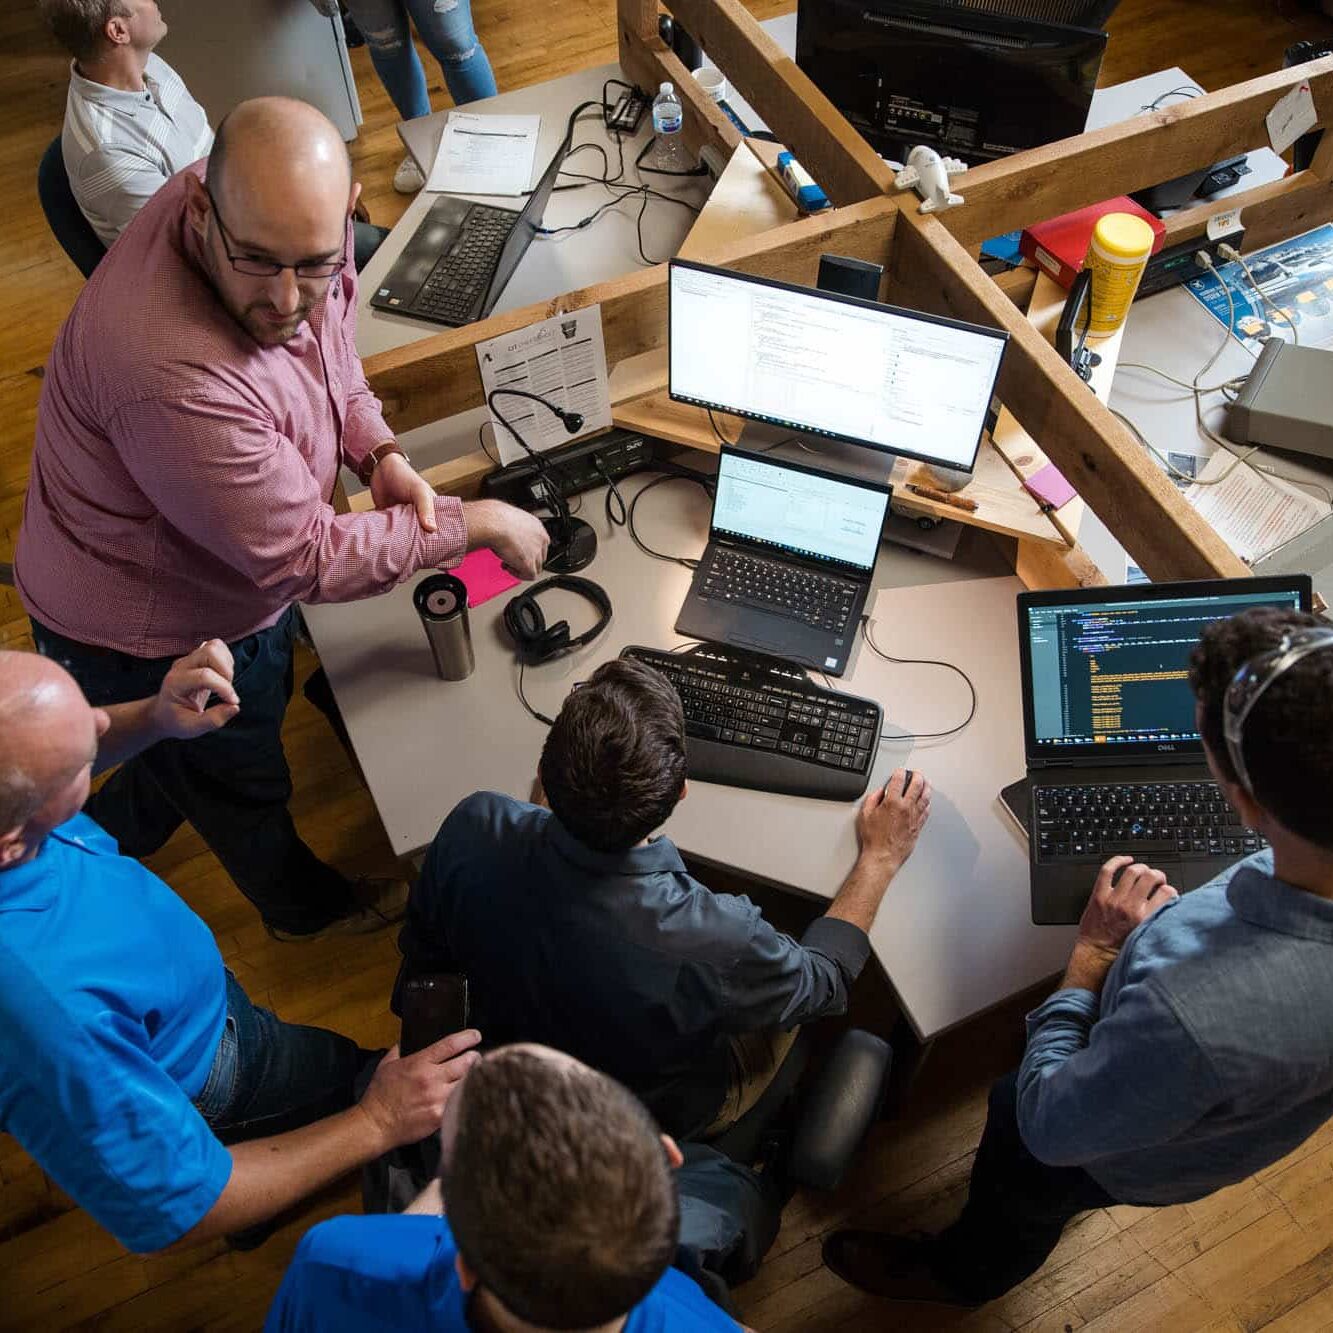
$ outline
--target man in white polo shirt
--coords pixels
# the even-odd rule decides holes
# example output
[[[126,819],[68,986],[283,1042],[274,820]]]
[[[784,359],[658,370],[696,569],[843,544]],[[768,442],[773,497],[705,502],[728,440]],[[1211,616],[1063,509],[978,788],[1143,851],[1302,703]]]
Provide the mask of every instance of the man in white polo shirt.
[[[153,52],[168,30],[155,0],[39,0],[41,11],[54,34],[73,56],[62,142],[63,156],[75,200],[103,243],[110,246],[137,212],[171,175],[208,154],[214,138],[203,108],[196,103],[175,71]]]

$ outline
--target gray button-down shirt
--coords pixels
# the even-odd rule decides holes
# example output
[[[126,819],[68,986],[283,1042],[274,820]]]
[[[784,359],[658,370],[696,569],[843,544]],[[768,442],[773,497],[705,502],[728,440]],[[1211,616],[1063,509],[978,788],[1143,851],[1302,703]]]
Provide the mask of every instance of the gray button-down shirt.
[[[490,1045],[532,1040],[554,1046],[619,1079],[643,1097],[665,1127],[681,1136],[706,1126],[716,1114],[730,1075],[726,1036],[782,1028],[846,1010],[849,988],[869,956],[868,936],[849,922],[821,917],[797,941],[773,928],[748,898],[715,893],[689,876],[676,848],[666,836],[618,854],[593,851],[576,840],[550,812],[497,793],[480,792],[459,803],[438,832],[411,898],[401,943],[408,964],[421,971],[463,971],[469,976],[473,1023]]]
[[[193,100],[178,74],[157,55],[149,55],[144,72],[145,91],[133,92],[116,89],[85,79],[72,62],[62,141],[63,157],[75,200],[101,240],[109,247],[137,212],[170,176],[209,153],[214,139],[203,108]]]
[[[1028,1045],[1018,1079],[1018,1121],[1027,1148],[1047,1164],[1082,1167],[1116,1198],[1127,1203],[1162,1205],[1191,1201],[1247,1177],[1294,1149],[1333,1115],[1333,903],[1273,877],[1271,852],[1264,850],[1158,912],[1131,934],[1099,998],[1077,988],[1057,992],[1028,1017]]]

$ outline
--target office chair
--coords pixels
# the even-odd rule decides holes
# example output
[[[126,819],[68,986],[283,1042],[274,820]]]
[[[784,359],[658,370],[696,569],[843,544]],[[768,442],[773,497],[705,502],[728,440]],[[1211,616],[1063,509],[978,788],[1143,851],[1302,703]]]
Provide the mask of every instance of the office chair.
[[[1094,30],[1102,30],[1120,0],[945,0],[959,7],[1008,16],[1062,24]]]
[[[107,249],[81,211],[73,195],[63,159],[61,137],[57,135],[42,156],[37,175],[37,186],[40,203],[52,232],[68,256],[85,278],[89,278]]]

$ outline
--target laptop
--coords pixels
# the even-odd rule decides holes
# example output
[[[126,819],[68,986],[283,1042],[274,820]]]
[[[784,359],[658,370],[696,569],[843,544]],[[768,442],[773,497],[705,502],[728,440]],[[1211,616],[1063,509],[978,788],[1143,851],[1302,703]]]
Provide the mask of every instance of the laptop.
[[[731,447],[721,448],[708,543],[674,628],[682,635],[754,651],[839,677],[845,672],[870,585],[891,492],[889,485],[855,479],[820,468]]]
[[[554,155],[521,211],[439,195],[370,300],[372,307],[448,326],[461,326],[488,316],[538,231],[568,147],[568,137]]]
[[[1029,803],[1028,814],[1032,918],[1035,924],[1076,923],[1089,897],[1098,867],[1113,854],[1128,853],[1166,872],[1173,887],[1182,892],[1201,886],[1230,864],[1265,845],[1255,833],[1240,826],[1207,769],[1188,677],[1189,656],[1205,624],[1259,606],[1309,611],[1313,591],[1308,574],[1028,593],[1017,599]]]

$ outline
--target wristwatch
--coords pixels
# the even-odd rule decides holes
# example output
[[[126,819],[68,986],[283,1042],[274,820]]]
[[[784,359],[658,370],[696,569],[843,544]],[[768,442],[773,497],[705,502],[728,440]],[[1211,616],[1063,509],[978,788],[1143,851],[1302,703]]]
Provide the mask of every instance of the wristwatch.
[[[357,469],[357,476],[362,485],[369,485],[372,475],[381,461],[394,454],[407,458],[405,452],[396,441],[389,441],[375,447],[366,453]]]

